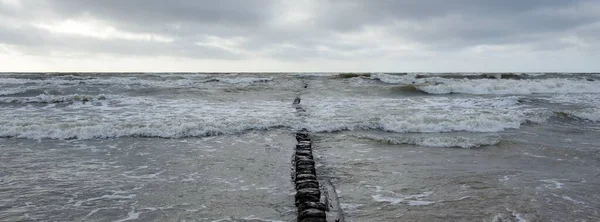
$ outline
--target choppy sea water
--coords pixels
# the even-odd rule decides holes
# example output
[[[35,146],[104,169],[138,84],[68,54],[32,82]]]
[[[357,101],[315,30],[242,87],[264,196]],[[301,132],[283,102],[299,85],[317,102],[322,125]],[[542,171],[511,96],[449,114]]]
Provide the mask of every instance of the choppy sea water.
[[[314,151],[317,155],[318,177],[335,185],[346,221],[596,221],[600,218],[600,78],[598,74],[543,73],[507,74],[461,73],[435,74],[426,73],[353,75],[322,73],[252,74],[154,73],[62,73],[0,73],[0,221],[290,221],[295,219],[294,192],[290,177],[290,161],[294,146],[293,132],[305,128],[315,135]],[[299,116],[291,103],[298,96],[306,112]]]

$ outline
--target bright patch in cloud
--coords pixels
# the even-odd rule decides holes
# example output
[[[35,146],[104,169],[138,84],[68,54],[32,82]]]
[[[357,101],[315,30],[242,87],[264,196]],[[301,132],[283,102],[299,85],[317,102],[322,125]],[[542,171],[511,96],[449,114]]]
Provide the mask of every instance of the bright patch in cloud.
[[[236,54],[243,54],[246,52],[245,51],[241,49],[240,44],[241,44],[247,41],[248,40],[242,37],[233,37],[229,38],[214,36],[208,36],[205,41],[196,42],[195,44],[199,46],[211,47],[220,49]]]
[[[35,27],[46,30],[50,32],[71,35],[76,35],[106,40],[109,39],[118,39],[140,41],[149,41],[169,43],[175,41],[171,38],[166,36],[148,33],[136,33],[119,30],[111,26],[104,25],[98,22],[92,21],[86,21],[66,20],[61,22],[49,23],[42,23],[34,24]]]

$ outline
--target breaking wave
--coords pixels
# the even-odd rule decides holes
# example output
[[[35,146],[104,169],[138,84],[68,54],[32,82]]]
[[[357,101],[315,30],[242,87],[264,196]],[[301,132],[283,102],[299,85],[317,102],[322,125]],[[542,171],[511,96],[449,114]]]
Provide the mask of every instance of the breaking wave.
[[[204,81],[206,82],[210,82],[215,81],[227,83],[232,84],[249,84],[263,82],[267,82],[272,81],[275,79],[273,77],[269,78],[249,77],[239,77],[237,78],[212,78],[208,80]]]
[[[596,108],[587,108],[589,109],[585,109],[574,111],[557,111],[553,113],[558,117],[574,119],[579,120],[589,121],[596,122],[600,122],[600,109]]]
[[[417,74],[396,75],[382,74],[374,74],[370,77],[385,83],[393,84],[410,85],[423,92],[431,94],[449,94],[453,93],[468,94],[476,94],[480,95],[487,94],[548,94],[552,93],[559,94],[566,94],[575,93],[579,94],[586,93],[600,93],[600,81],[590,81],[585,79],[565,78],[526,79],[509,79],[500,77],[491,79],[487,78],[470,79],[468,78],[447,78],[436,75],[424,77]]]
[[[43,103],[66,103],[66,106],[56,106],[50,104],[42,108],[38,106],[22,106],[17,108],[10,106],[0,106],[0,137],[40,139],[86,139],[124,137],[155,137],[166,138],[199,137],[226,134],[236,134],[251,130],[263,130],[281,127],[288,127],[297,122],[293,108],[287,103],[276,101],[238,101],[234,102],[216,101],[207,101],[199,99],[161,99],[153,97],[97,96],[89,97],[87,103],[83,101],[85,96],[74,95],[62,96],[48,96],[42,95],[22,100],[19,102],[28,103],[33,101]]]
[[[170,138],[197,137],[212,136],[226,134],[236,134],[251,130],[265,130],[274,128],[283,127],[283,125],[275,123],[253,124],[235,123],[226,123],[216,124],[204,123],[182,122],[173,123],[169,122],[155,123],[148,124],[140,123],[136,124],[128,123],[115,123],[117,122],[95,124],[88,122],[60,123],[51,123],[41,124],[38,122],[24,122],[26,123],[8,125],[4,123],[0,128],[0,137],[40,139],[93,139],[123,137],[147,137]]]
[[[578,80],[556,79],[542,79],[538,80],[456,80],[443,82],[434,84],[415,86],[420,90],[432,94],[448,94],[452,93],[473,94],[549,94],[554,93],[558,94],[581,93],[600,93],[600,83]]]
[[[0,85],[27,85],[50,86],[79,85],[83,84],[94,85],[122,85],[133,86],[137,85],[159,87],[178,87],[193,86],[215,82],[230,84],[237,84],[246,85],[256,83],[273,81],[274,78],[270,77],[239,77],[235,76],[231,77],[219,77],[207,78],[203,76],[189,76],[191,77],[172,78],[166,79],[164,78],[154,79],[146,77],[122,77],[100,78],[72,79],[74,78],[55,77],[39,79],[17,78],[0,78]]]
[[[62,97],[37,96],[20,102],[31,102],[35,98],[37,102],[49,103],[56,102],[67,102],[69,106],[51,107],[42,109],[26,106],[18,108],[0,107],[0,110],[12,110],[12,112],[2,112],[0,123],[0,137],[6,137],[40,139],[87,139],[121,137],[155,137],[166,138],[199,137],[227,134],[236,134],[251,130],[266,130],[274,128],[307,129],[314,132],[323,132],[373,130],[401,133],[491,132],[499,132],[520,127],[527,119],[521,112],[508,110],[493,112],[468,108],[480,106],[512,106],[512,100],[502,101],[488,101],[484,104],[478,104],[483,101],[463,101],[454,107],[462,106],[466,110],[450,113],[403,111],[395,115],[362,111],[334,115],[339,112],[332,109],[301,117],[294,114],[294,109],[290,104],[278,101],[244,102],[211,102],[195,100],[160,100],[150,97],[130,97],[106,96],[106,102],[99,96],[91,97],[91,103],[78,102],[83,96],[77,99],[74,94]],[[445,142],[457,144],[462,147],[468,147],[477,142],[459,139],[455,141],[435,141],[431,139],[416,139],[404,141],[418,145],[431,146]]]
[[[509,129],[517,129],[529,119],[526,114],[530,111],[518,104],[518,97],[509,97],[489,99],[485,98],[448,98],[436,97],[420,98],[385,99],[322,98],[309,100],[304,107],[311,115],[302,126],[312,131],[319,132],[351,131],[358,130],[377,130],[401,133],[428,133],[451,132],[500,132]]]
[[[0,96],[4,96],[13,95],[26,92],[30,89],[24,88],[10,88],[8,89],[1,89],[0,92]]]
[[[34,97],[0,97],[0,103],[56,103],[79,102],[85,102],[92,101],[105,100],[108,98],[104,95],[81,95],[77,94],[73,95],[53,95],[41,94]]]
[[[477,138],[473,137],[456,136],[452,137],[448,136],[423,136],[401,137],[389,137],[372,135],[364,134],[352,135],[352,136],[361,139],[367,139],[378,142],[383,143],[397,145],[414,145],[427,147],[450,148],[477,148],[482,146],[495,145],[499,143],[501,139],[494,137],[481,137]]]
[[[379,130],[387,132],[406,133],[436,133],[459,132],[501,132],[510,129],[518,129],[526,120],[522,118],[510,115],[498,115],[460,116],[443,116],[430,115],[404,119],[390,118],[375,118],[354,123],[349,123],[330,121],[319,120],[302,126],[310,131],[319,132],[332,132],[345,131],[368,130]]]

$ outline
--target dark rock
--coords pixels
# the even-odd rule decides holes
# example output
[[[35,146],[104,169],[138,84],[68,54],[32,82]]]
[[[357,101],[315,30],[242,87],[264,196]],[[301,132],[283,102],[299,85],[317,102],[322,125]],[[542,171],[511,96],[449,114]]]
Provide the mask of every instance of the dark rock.
[[[594,79],[588,78],[587,81],[596,81]]]
[[[296,134],[296,138],[298,142],[303,141],[310,141],[310,137],[308,133],[307,133],[301,132],[303,133],[298,133]]]
[[[295,154],[298,156],[310,156],[308,155],[312,156],[312,151],[310,150],[296,150]]]
[[[320,196],[320,190],[317,188],[305,188],[297,190],[296,196],[308,196],[312,195],[316,196]]]
[[[298,214],[298,221],[306,221],[303,219],[314,218],[322,218],[323,220],[326,218],[326,214],[323,210],[315,209],[306,209]]]
[[[301,220],[296,220],[299,222],[327,222],[326,219],[322,218],[306,218]],[[340,221],[336,221],[334,222],[338,222]]]
[[[315,171],[308,169],[303,169],[301,170],[296,170],[296,177],[297,175],[306,174],[310,174],[315,175]]]
[[[293,104],[300,104],[301,100],[298,96],[296,99],[295,97],[295,101],[294,99]]]
[[[300,174],[296,176],[296,181],[309,180],[315,180],[317,179],[316,175],[312,174]]]
[[[309,188],[319,188],[319,184],[317,180],[302,180],[300,181],[296,181],[296,183],[295,187],[297,190]]]
[[[299,142],[298,140],[298,145],[304,146],[308,146],[312,145],[311,141],[309,140],[300,140]]]
[[[296,171],[299,172],[310,172],[314,174],[316,171],[315,166],[313,165],[297,165],[296,167]]]
[[[314,160],[298,160],[300,161],[296,161],[296,166],[298,169],[300,165],[301,166],[309,165],[314,167],[315,163]]]
[[[327,211],[327,207],[324,203],[316,202],[307,202],[300,204],[298,207],[298,212],[301,212],[310,209],[316,209],[324,211]]]
[[[299,155],[295,155],[295,160],[296,162],[302,160],[314,160],[314,156],[310,154],[306,155],[307,154],[301,154]]]
[[[313,160],[312,155],[296,155],[295,157],[295,161],[297,162],[303,160]]]
[[[296,169],[298,171],[305,170],[309,170],[314,171],[316,169],[314,164],[308,163],[307,162],[307,161],[302,160],[304,161],[300,161],[300,163],[296,162],[295,170]]]
[[[297,206],[305,202],[310,202],[308,201],[317,202],[320,200],[320,190],[317,188],[305,188],[297,190],[295,197]]]
[[[296,147],[296,150],[311,150],[311,145],[299,144],[301,145],[297,145]]]
[[[310,139],[309,137],[297,136],[296,135],[296,139],[299,143],[302,142],[306,142],[310,143]]]

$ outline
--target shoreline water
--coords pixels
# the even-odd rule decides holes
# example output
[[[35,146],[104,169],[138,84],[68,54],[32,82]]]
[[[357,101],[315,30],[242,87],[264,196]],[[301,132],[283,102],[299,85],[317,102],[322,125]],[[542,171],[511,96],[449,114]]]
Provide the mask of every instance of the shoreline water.
[[[0,187],[0,221],[43,220],[112,220],[289,221],[295,219],[294,188],[290,176],[290,157],[294,151],[294,133],[306,127],[314,136],[313,148],[318,176],[331,181],[336,190],[347,221],[417,220],[552,221],[587,221],[599,218],[600,188],[600,86],[599,75],[555,74],[503,75],[475,74],[407,74],[395,75],[379,73],[341,77],[336,74],[178,74],[160,73],[151,75],[112,73],[108,75],[83,74],[69,75],[28,74],[24,75],[2,73],[0,77]],[[302,97],[303,113],[298,114],[289,98]]]

